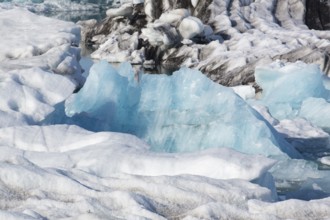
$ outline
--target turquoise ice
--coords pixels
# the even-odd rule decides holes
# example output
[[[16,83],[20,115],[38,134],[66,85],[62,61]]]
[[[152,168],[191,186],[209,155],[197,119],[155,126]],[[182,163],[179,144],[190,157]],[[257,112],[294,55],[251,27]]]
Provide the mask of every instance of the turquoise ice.
[[[183,68],[171,75],[152,75],[144,74],[137,77],[129,63],[124,63],[117,70],[104,60],[93,66],[83,88],[66,102],[66,115],[71,116],[78,115],[90,118],[100,123],[91,123],[87,122],[82,126],[91,130],[107,130],[134,134],[143,139],[151,145],[154,151],[167,152],[183,152],[200,150],[208,148],[229,147],[248,154],[279,155],[289,155],[297,158],[298,154],[287,144],[260,114],[253,109],[242,99],[234,93],[232,89],[224,87],[211,81],[199,71]]]

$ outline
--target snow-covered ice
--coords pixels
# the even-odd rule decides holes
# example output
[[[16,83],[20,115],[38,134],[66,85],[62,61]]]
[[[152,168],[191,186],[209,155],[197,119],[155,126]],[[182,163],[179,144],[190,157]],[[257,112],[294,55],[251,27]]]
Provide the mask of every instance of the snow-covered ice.
[[[94,133],[75,126],[58,125],[56,126],[29,126],[0,129],[1,140],[0,169],[1,185],[1,195],[0,204],[3,210],[0,214],[1,217],[11,217],[15,219],[36,219],[41,217],[52,218],[73,218],[82,217],[95,219],[112,218],[116,217],[122,219],[142,217],[155,219],[203,217],[212,219],[216,216],[230,218],[241,216],[250,219],[267,219],[274,215],[279,217],[284,215],[293,218],[299,219],[307,205],[309,212],[319,216],[329,216],[329,207],[328,200],[318,200],[311,202],[292,200],[290,206],[296,208],[288,212],[286,206],[288,202],[282,202],[272,203],[276,200],[270,190],[248,182],[242,178],[256,178],[251,174],[264,166],[265,170],[256,175],[262,174],[272,162],[265,158],[243,155],[239,153],[224,149],[203,152],[199,154],[160,154],[149,152],[148,147],[145,143],[133,136],[126,134],[104,132],[100,133]],[[229,179],[235,171],[240,179],[233,179],[223,180],[229,173]],[[225,168],[232,169],[228,174],[223,173]],[[134,176],[134,170],[139,172]],[[254,168],[253,164],[260,164]],[[264,205],[269,208],[263,210]],[[274,212],[280,209],[279,213]],[[222,163],[221,158],[225,159]]]
[[[75,90],[76,86],[72,81],[65,77],[45,71],[39,68],[30,68],[22,70],[12,70],[5,73],[1,73],[0,78],[0,94],[10,94],[8,95],[2,95],[0,102],[0,113],[8,115],[0,118],[0,128],[5,127],[26,124],[34,124],[43,120],[49,114],[55,110],[54,105],[63,101]]]
[[[2,47],[0,54],[0,61],[31,57],[44,54],[52,48],[66,44],[79,45],[80,28],[73,24],[44,17],[41,17],[34,14],[23,9],[15,9],[11,10],[7,10],[0,13],[0,20],[1,32],[0,39]],[[24,20],[20,19],[24,16]]]
[[[0,59],[0,72],[6,72],[13,69],[22,69],[38,67],[46,71],[50,71],[64,75],[67,75],[77,83],[77,85],[82,84],[83,80],[81,76],[81,70],[78,64],[80,57],[80,49],[76,47],[80,41],[80,28],[72,23],[57,20],[44,17],[38,16],[24,9],[17,9],[7,10],[0,12],[0,21],[1,31],[0,40],[1,44]],[[23,21],[20,17],[24,17]]]
[[[2,96],[0,103],[0,111],[2,116],[0,120],[0,127],[39,123],[49,114],[55,110],[54,105],[63,101],[79,86],[83,83],[84,80],[81,75],[81,69],[78,63],[80,56],[80,49],[74,46],[79,44],[80,37],[80,28],[73,24],[43,17],[38,16],[24,9],[13,9],[0,12],[0,23],[1,29],[0,42],[1,46],[0,57],[0,85],[1,94],[11,94]]]
[[[251,156],[243,154],[227,149],[217,149],[185,154],[170,154],[151,152],[148,145],[134,136],[126,134],[103,132],[95,133],[87,131],[76,126],[60,125],[55,126],[29,126],[0,129],[0,145],[27,151],[51,153],[58,154],[58,161],[51,158],[38,157],[28,158],[34,163],[50,166],[66,167],[67,163],[71,166],[75,163],[75,168],[102,177],[108,177],[115,173],[123,173],[135,175],[150,176],[159,176],[164,175],[168,176],[185,175],[195,175],[218,179],[231,179],[238,178],[248,180],[252,180],[257,179],[265,173],[276,161],[260,156]],[[64,164],[60,164],[59,161],[64,161]],[[63,157],[58,153],[63,153]]]

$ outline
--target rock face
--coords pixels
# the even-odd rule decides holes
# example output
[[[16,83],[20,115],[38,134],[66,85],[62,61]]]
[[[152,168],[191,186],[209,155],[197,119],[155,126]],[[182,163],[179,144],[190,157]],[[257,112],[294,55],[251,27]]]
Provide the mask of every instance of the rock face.
[[[86,42],[99,48],[92,54],[92,58],[105,59],[111,62],[120,62],[127,60],[134,64],[158,64],[170,69],[174,69],[183,66],[199,69],[214,81],[229,86],[245,84],[254,84],[254,70],[257,65],[269,63],[277,59],[293,62],[301,60],[307,63],[318,63],[325,74],[329,74],[330,32],[322,29],[329,29],[329,3],[324,1],[284,0],[258,1],[246,0],[233,0],[229,1],[221,0],[191,1],[168,0],[158,1],[145,0],[144,4],[131,5],[134,9],[132,15],[109,17],[100,23],[84,29]]]

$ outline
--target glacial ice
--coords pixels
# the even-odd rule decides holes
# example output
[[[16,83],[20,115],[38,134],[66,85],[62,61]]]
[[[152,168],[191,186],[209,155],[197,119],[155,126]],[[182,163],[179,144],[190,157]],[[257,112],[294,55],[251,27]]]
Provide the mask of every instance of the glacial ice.
[[[324,129],[329,132],[330,130],[330,126],[329,121],[330,123],[330,118],[328,115],[330,108],[330,103],[326,100],[322,98],[309,98],[303,101],[301,108],[300,115],[302,117],[303,117],[307,119],[314,124]]]
[[[230,89],[214,83],[198,71],[185,68],[180,69],[171,76],[163,75],[135,75],[131,66],[127,63],[121,65],[117,71],[104,60],[93,66],[83,88],[66,101],[65,110],[68,116],[80,115],[89,117],[105,123],[97,123],[96,127],[89,124],[81,125],[92,130],[107,130],[134,134],[148,142],[152,147],[154,151],[169,152],[176,152],[193,151],[211,148],[228,147],[250,154],[277,155],[288,155],[292,157],[299,157],[298,153],[287,144],[265,120],[262,116],[253,109]]]
[[[318,65],[314,64],[306,64],[302,62],[298,62],[290,64],[286,64],[279,62],[275,62],[267,67],[257,67],[255,73],[256,81],[262,89],[262,102],[267,105],[271,114],[278,119],[291,118],[298,115],[299,111],[304,100],[311,97],[328,99],[329,94],[323,84],[323,75]]]
[[[327,87],[328,79],[322,72],[318,64],[306,64],[302,62],[290,63],[285,64],[279,61],[265,67],[258,67],[255,72],[256,82],[261,86],[262,90],[261,104],[267,106],[272,116],[279,120],[288,119],[303,118],[312,123],[312,124],[328,131],[330,130],[330,118],[327,113],[330,108],[330,92]]]

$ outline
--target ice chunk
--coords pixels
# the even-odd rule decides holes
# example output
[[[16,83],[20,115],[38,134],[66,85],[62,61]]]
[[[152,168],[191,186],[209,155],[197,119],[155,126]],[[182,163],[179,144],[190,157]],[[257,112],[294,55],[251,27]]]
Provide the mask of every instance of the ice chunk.
[[[284,135],[289,138],[302,139],[324,138],[328,138],[330,134],[328,134],[321,129],[317,127],[316,127],[308,121],[304,119],[300,118],[298,118],[291,120],[285,119],[279,122],[275,127],[278,131]]]
[[[161,14],[160,18],[157,20],[155,21],[158,22],[167,23],[175,26],[179,24],[182,20],[190,15],[189,11],[186,9],[175,9]]]
[[[289,160],[284,160],[280,161],[273,166],[270,171],[274,178],[276,183],[277,190],[280,192],[286,192],[296,190],[302,184],[303,184],[310,179],[322,179],[330,175],[329,171],[318,170],[318,165],[312,161],[291,159]]]
[[[310,122],[305,119],[301,118],[297,118],[293,119],[285,119],[280,121],[275,127],[276,130],[284,135],[287,140],[297,149],[301,152],[312,151],[312,152],[319,151],[323,148],[324,150],[329,147],[329,134],[320,128],[315,126]]]
[[[329,92],[325,88],[323,84],[323,78],[322,73],[318,65],[314,64],[307,64],[300,62],[285,64],[280,62],[276,62],[266,67],[260,67],[256,68],[255,73],[256,82],[263,88],[262,97],[262,102],[269,107],[270,113],[278,119],[282,119],[297,116],[303,101],[310,97],[325,98],[329,98]]]
[[[322,130],[330,131],[330,119],[327,113],[330,109],[330,105],[328,102],[330,93],[325,86],[327,79],[322,73],[318,65],[314,64],[307,64],[300,62],[284,64],[278,61],[266,67],[260,67],[256,69],[256,80],[263,90],[259,104],[267,106],[272,116],[280,120],[275,124],[275,128],[281,133],[285,135],[287,140],[293,145],[303,151],[329,147],[329,135]]]
[[[237,95],[238,95],[243,99],[245,100],[254,98],[255,96],[255,90],[252,86],[248,85],[243,85],[239,86],[231,87]]]
[[[132,3],[135,4],[140,4],[144,3],[144,0],[132,0]]]
[[[320,162],[323,164],[330,166],[330,156],[327,156],[320,158]]]
[[[320,98],[308,98],[303,102],[301,107],[300,116],[305,118],[314,124],[328,131],[330,131],[330,118],[328,115],[328,113],[330,109],[330,103],[325,100],[326,99]]]
[[[175,152],[188,151],[194,151],[209,148],[229,147],[248,154],[281,155],[285,152],[291,156],[300,155],[282,140],[268,122],[230,89],[214,83],[198,71],[184,68],[176,72],[171,76],[163,75],[142,75],[137,83],[134,79],[134,73],[128,63],[125,68],[120,68],[119,72],[110,65],[103,61],[93,66],[85,86],[76,94],[66,101],[66,113],[70,116],[77,114],[84,115],[107,123],[104,127],[100,124],[95,127],[87,123],[83,126],[89,129],[100,130],[107,130],[132,133],[147,141],[155,151]]]
[[[164,44],[167,45],[174,45],[174,44],[179,42],[180,38],[180,37],[176,29],[169,24],[160,22],[154,22],[156,23],[151,23],[147,25],[147,27],[142,29],[141,31],[142,33],[141,37],[147,39],[150,43],[151,45],[156,46],[160,46]]]
[[[182,37],[186,39],[190,39],[198,35],[203,32],[204,28],[204,26],[202,22],[199,18],[191,16],[190,16],[183,19],[179,26],[179,31]]]
[[[326,177],[315,179],[311,178],[304,182],[300,187],[300,188],[295,191],[291,192],[287,194],[287,198],[292,198],[304,200],[322,199],[330,196],[330,188],[329,183],[330,179],[329,176],[324,176]]]
[[[121,16],[127,17],[132,16],[133,11],[133,7],[132,3],[127,3],[122,5],[118,8],[112,8],[108,9],[106,13],[108,17],[112,18],[116,17]]]

